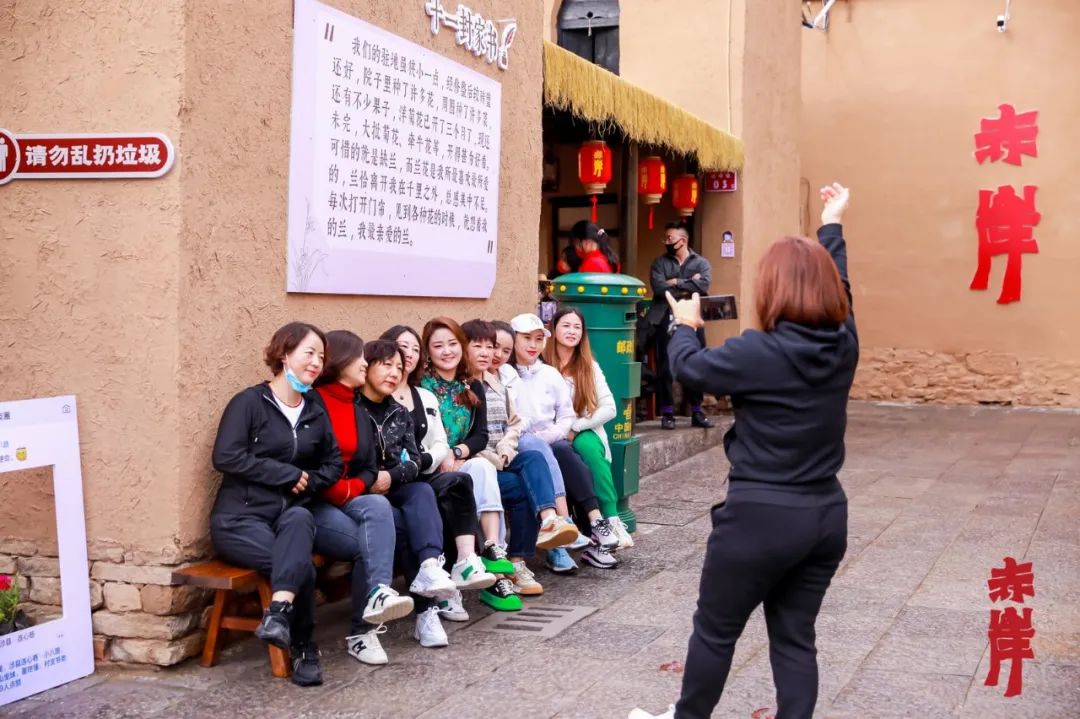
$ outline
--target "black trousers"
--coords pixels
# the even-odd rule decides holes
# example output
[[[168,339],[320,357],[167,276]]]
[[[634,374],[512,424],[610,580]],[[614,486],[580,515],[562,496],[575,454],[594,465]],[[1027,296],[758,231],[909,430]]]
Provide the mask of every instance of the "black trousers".
[[[272,591],[289,591],[295,593],[291,634],[294,645],[309,641],[315,625],[315,586],[316,572],[311,560],[315,536],[315,524],[312,514],[307,508],[294,506],[286,509],[271,522],[260,516],[237,514],[216,514],[211,517],[211,538],[215,551],[226,561],[239,566],[254,569],[270,578]]]
[[[565,440],[560,440],[549,445],[563,475],[567,498],[583,515],[599,508],[591,472],[580,456],[569,442]]]
[[[674,379],[668,357],[669,336],[667,330],[671,317],[670,312],[655,333],[657,370],[656,392],[657,410],[662,412],[665,408],[674,406],[673,389],[673,383]],[[683,397],[691,407],[696,406],[702,402],[703,397],[702,393],[683,386]],[[696,332],[699,342],[705,347],[705,336],[703,328],[699,328]]]
[[[740,500],[733,492],[726,503],[712,510],[713,529],[708,542],[681,693],[675,712],[676,719],[707,719],[720,699],[731,665],[735,644],[753,610],[764,602],[772,668],[777,694],[777,719],[800,719],[812,717],[818,692],[815,621],[828,586],[847,548],[847,502],[815,507],[793,507]]]
[[[472,485],[472,478],[465,472],[445,472],[434,475],[428,480],[435,494],[444,529],[444,551],[449,565],[456,561],[456,537],[468,535],[477,536],[479,529],[476,505]]]

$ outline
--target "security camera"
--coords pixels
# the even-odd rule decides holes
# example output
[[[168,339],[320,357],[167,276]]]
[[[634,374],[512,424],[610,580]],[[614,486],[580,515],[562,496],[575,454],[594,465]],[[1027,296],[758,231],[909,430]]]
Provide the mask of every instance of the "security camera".
[[[1007,23],[1007,19],[1006,15],[998,15],[996,21],[996,25],[998,32],[1002,33],[1006,31]]]

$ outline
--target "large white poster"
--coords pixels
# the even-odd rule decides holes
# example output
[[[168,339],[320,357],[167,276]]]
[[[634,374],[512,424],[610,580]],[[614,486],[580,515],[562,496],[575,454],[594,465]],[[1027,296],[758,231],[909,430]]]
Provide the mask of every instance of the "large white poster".
[[[488,297],[495,283],[497,249],[501,108],[501,84],[437,53],[313,0],[295,0],[288,228],[288,292],[459,297]],[[418,10],[416,24],[425,27],[429,18]]]
[[[61,587],[62,617],[0,637],[0,706],[91,674],[94,670],[88,567],[78,430],[75,396],[62,396],[20,401],[0,402],[0,473],[52,466],[55,501]]]

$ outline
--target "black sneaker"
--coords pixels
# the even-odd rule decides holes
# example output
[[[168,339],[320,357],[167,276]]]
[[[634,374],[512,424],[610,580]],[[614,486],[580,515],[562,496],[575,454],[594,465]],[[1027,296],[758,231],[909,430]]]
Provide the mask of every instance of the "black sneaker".
[[[674,430],[676,427],[676,422],[674,416],[665,414],[661,419],[661,428],[665,430]]]
[[[299,686],[315,686],[323,684],[323,680],[319,658],[320,654],[317,645],[310,641],[299,647],[294,647],[292,651],[292,682]]]
[[[505,577],[500,577],[493,587],[482,590],[479,594],[480,601],[497,610],[507,612],[518,611],[522,610],[522,600],[513,590],[513,583]]]
[[[289,649],[291,641],[290,636],[290,629],[293,607],[292,602],[272,601],[268,609],[264,611],[262,619],[254,633],[257,638],[281,649]]]
[[[514,574],[515,569],[512,563],[510,562],[504,549],[494,542],[488,542],[479,556],[486,570],[491,573],[497,575],[501,574],[510,575]]]
[[[716,425],[701,411],[692,412],[692,426],[700,428],[712,428]]]

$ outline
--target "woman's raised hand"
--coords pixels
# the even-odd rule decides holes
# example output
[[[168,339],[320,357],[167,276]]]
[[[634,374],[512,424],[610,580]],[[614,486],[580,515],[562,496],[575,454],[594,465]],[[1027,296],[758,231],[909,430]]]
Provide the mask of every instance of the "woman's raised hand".
[[[670,292],[664,294],[671,308],[672,314],[676,323],[680,324],[684,324],[696,329],[704,326],[704,322],[701,315],[700,302],[700,298],[699,294],[694,292],[689,300],[675,300]]]
[[[849,189],[837,183],[833,183],[822,188],[820,192],[822,201],[824,205],[821,216],[822,224],[842,223],[843,214],[848,209],[850,193]]]

